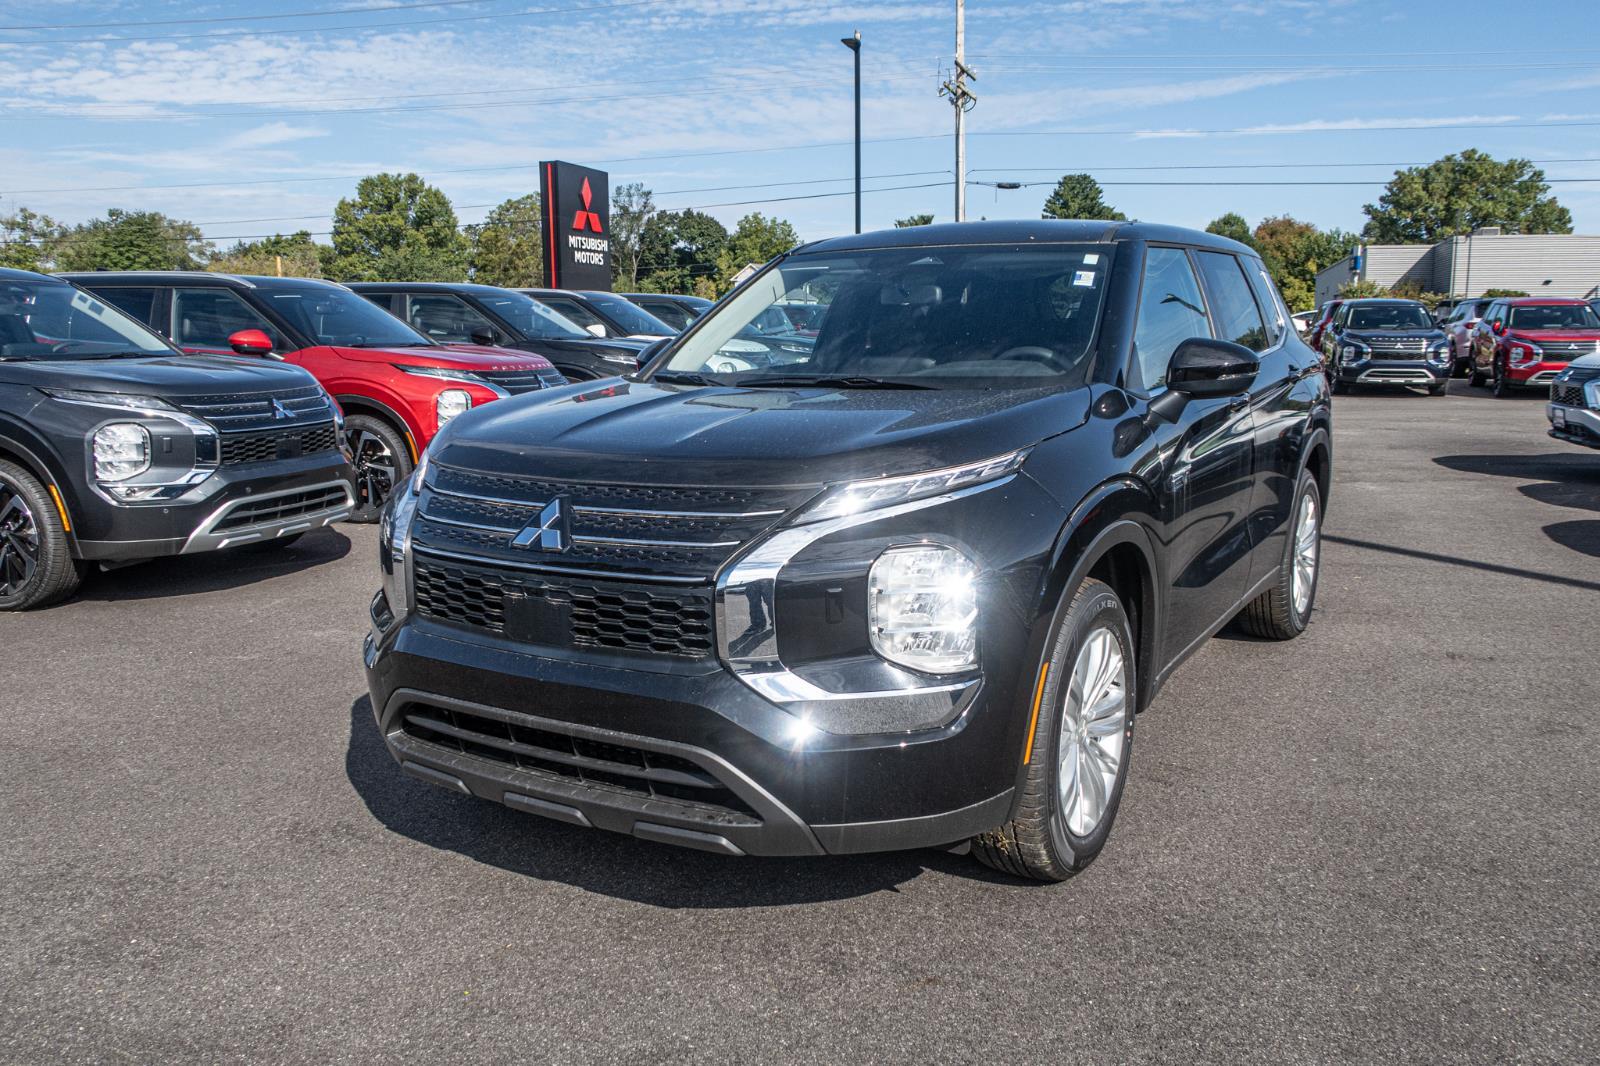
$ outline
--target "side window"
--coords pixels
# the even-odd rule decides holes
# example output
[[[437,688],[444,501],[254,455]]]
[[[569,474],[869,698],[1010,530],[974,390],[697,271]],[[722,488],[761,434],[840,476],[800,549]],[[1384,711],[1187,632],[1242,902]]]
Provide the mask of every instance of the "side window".
[[[681,331],[687,327],[692,320],[688,314],[677,305],[666,301],[655,301],[639,300],[638,304],[641,308],[672,327]]]
[[[393,313],[395,297],[388,293],[372,292],[363,291],[358,294],[386,312]]]
[[[96,295],[144,325],[153,326],[153,313],[158,291],[152,287],[118,287],[95,290]]]
[[[557,297],[535,297],[542,303],[560,313],[586,330],[595,325],[599,325],[605,330],[604,323],[584,306],[576,301]],[[610,336],[610,330],[606,329],[604,335]]]
[[[1245,272],[1266,320],[1269,347],[1282,341],[1289,328],[1287,321],[1288,311],[1261,262],[1257,260],[1243,260]]]
[[[407,320],[415,329],[434,340],[443,343],[471,343],[472,332],[495,329],[491,322],[456,296],[447,294],[433,295],[409,295]]]
[[[228,337],[239,330],[258,329],[267,333],[276,349],[284,348],[282,336],[257,312],[230,290],[221,288],[178,288],[173,290],[172,313],[172,339],[179,347],[229,351]]]
[[[1268,347],[1265,323],[1240,264],[1234,255],[1210,251],[1199,251],[1196,255],[1210,300],[1216,325],[1222,339],[1229,340],[1259,352]]]
[[[1135,365],[1140,384],[1147,392],[1163,385],[1172,355],[1182,342],[1191,338],[1212,336],[1201,292],[1185,250],[1177,248],[1153,246],[1147,249],[1139,310],[1135,333]]]

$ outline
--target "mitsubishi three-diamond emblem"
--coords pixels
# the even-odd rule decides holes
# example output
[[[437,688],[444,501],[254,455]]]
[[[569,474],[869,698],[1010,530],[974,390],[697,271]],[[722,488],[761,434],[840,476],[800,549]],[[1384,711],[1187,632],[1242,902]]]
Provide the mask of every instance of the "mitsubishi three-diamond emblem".
[[[273,416],[277,420],[289,419],[293,417],[293,413],[277,398],[272,398],[272,405]]]
[[[550,501],[526,527],[513,538],[511,545],[520,548],[536,548],[541,551],[559,553],[567,551],[571,545],[569,516],[564,497],[556,497]]]

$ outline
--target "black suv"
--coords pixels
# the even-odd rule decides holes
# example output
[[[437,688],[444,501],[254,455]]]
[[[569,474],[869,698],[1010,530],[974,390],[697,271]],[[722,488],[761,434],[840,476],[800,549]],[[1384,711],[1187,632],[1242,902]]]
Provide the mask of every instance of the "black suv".
[[[633,369],[646,342],[622,338],[600,339],[551,307],[515,290],[468,283],[373,282],[351,283],[349,287],[437,342],[491,344],[512,347],[546,357],[570,381],[587,381]]]
[[[365,658],[377,726],[403,771],[420,779],[551,818],[729,854],[813,854],[895,849],[972,839],[979,858],[1018,875],[1060,880],[1083,868],[1105,844],[1127,777],[1134,719],[1179,664],[1232,618],[1265,639],[1295,638],[1310,620],[1319,571],[1321,524],[1332,470],[1328,386],[1253,250],[1221,237],[1158,225],[1043,221],[930,226],[827,240],[783,255],[630,377],[468,413],[446,428],[380,523],[381,591],[373,598]],[[824,304],[814,345],[751,368],[733,341],[770,306],[784,300]]]
[[[644,293],[622,293],[623,297],[678,332],[685,330],[695,321],[711,309],[713,301],[700,297],[670,294]]]
[[[1454,365],[1449,336],[1419,301],[1387,298],[1347,299],[1337,310],[1322,341],[1334,393],[1346,391],[1357,385],[1425,386],[1429,396],[1444,396]]]
[[[340,444],[339,409],[310,375],[297,367],[185,355],[95,295],[67,283],[30,272],[0,269],[0,611],[40,606],[70,596],[92,563],[126,561],[245,545],[284,546],[308,530],[346,518],[354,506],[351,469]]]
[[[620,295],[608,292],[530,288],[517,289],[574,322],[594,336],[612,339],[657,340],[676,335],[679,330],[657,318]]]

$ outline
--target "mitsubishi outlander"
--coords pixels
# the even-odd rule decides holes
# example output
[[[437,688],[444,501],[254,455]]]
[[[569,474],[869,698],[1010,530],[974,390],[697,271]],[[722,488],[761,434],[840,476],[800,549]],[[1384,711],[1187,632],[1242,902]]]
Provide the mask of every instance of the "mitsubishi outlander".
[[[1020,876],[1059,881],[1084,868],[1104,846],[1128,780],[1135,721],[1179,665],[1230,620],[1262,639],[1296,638],[1312,620],[1332,459],[1327,383],[1253,250],[1215,235],[1150,224],[1031,220],[931,226],[830,239],[781,256],[629,376],[556,389],[463,414],[442,431],[380,521],[380,581],[364,651],[376,727],[405,774],[546,818],[737,856],[851,853],[971,842],[980,860]],[[822,307],[810,343],[750,355],[740,333],[771,306],[799,302]]]

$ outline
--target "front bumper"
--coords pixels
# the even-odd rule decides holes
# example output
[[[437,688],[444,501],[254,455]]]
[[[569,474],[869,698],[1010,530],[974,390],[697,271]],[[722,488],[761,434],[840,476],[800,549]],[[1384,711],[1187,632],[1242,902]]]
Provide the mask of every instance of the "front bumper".
[[[1522,367],[1505,366],[1507,385],[1520,388],[1527,387],[1548,387],[1558,374],[1567,368],[1567,363],[1557,363],[1541,362]]]
[[[1340,362],[1336,371],[1336,379],[1346,384],[1421,386],[1435,385],[1448,381],[1453,365],[1450,361],[1439,363],[1422,360],[1369,359],[1351,363]]]
[[[312,456],[222,468],[185,497],[153,504],[114,505],[96,496],[85,495],[98,512],[93,517],[94,539],[78,539],[78,554],[85,560],[123,561],[202,552],[294,535],[348,518],[354,506],[353,472],[339,451]]]
[[[1547,416],[1553,425],[1548,434],[1554,438],[1575,444],[1600,449],[1600,411],[1547,403]]]
[[[374,600],[374,629],[363,650],[375,721],[393,758],[413,777],[544,817],[727,854],[794,855],[882,851],[953,843],[998,825],[1009,815],[1016,767],[1003,713],[985,713],[982,684],[953,723],[922,732],[848,736],[795,729],[796,717],[763,699],[714,660],[662,670],[594,657],[578,660],[537,655],[528,648],[412,616],[396,626],[381,595]],[[471,702],[444,693],[471,693]]]

